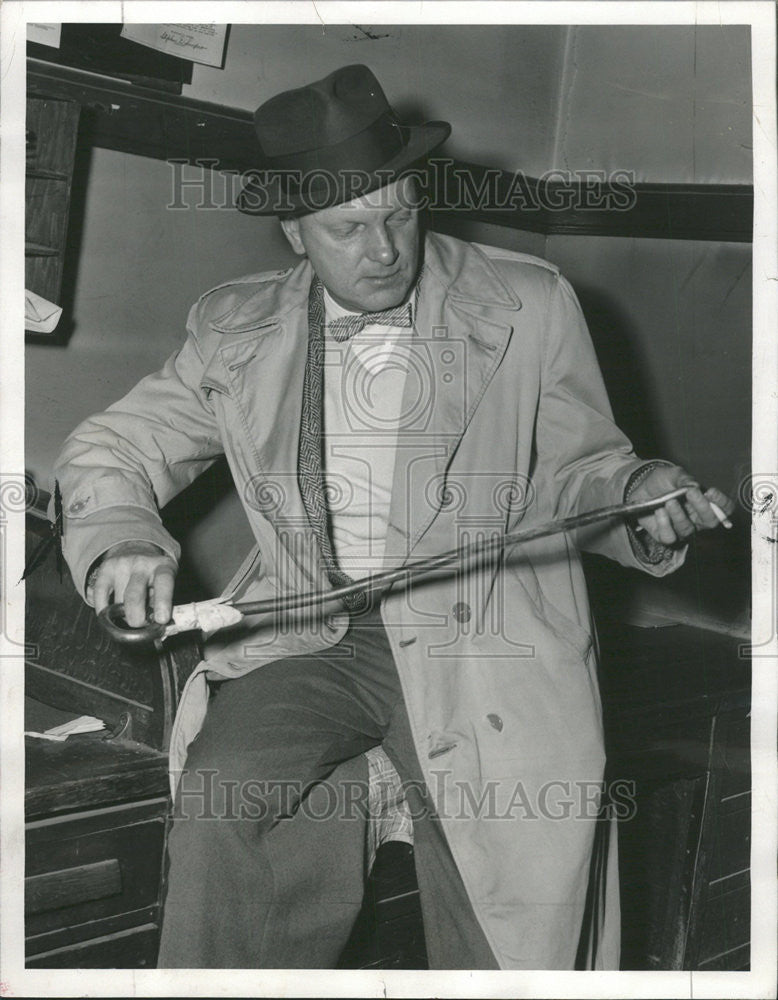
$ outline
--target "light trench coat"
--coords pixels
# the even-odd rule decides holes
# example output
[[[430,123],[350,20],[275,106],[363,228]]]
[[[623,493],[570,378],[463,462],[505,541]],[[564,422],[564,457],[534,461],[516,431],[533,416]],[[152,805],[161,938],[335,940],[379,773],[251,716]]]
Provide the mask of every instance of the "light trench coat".
[[[393,587],[381,600],[381,611],[399,674],[419,760],[473,908],[501,968],[618,968],[619,917],[614,822],[595,822],[605,762],[592,623],[578,550],[584,547],[659,576],[678,567],[684,552],[643,553],[623,523],[609,523],[573,537],[558,534],[412,588]],[[393,566],[452,548],[465,541],[622,501],[629,476],[643,464],[614,423],[592,345],[575,294],[554,266],[533,257],[429,234],[400,430],[384,565]],[[56,468],[65,503],[64,552],[82,596],[90,566],[113,544],[134,538],[154,542],[177,558],[180,548],[163,527],[157,510],[225,453],[257,543],[225,592],[247,600],[330,587],[313,532],[309,528],[296,476],[311,266],[305,259],[293,269],[250,276],[209,291],[191,308],[185,345],[168,362],[100,416],[83,422],[66,442]],[[171,743],[171,774],[178,773],[207,708],[207,677],[233,677],[285,656],[328,648],[343,638],[348,614],[332,609],[325,615],[264,626],[257,617],[214,636],[184,692]]]

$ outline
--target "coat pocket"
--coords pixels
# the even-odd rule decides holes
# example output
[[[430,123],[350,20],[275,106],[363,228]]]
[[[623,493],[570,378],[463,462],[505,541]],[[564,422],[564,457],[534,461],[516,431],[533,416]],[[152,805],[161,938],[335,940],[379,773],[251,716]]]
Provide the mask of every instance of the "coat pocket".
[[[554,633],[557,637],[571,647],[581,659],[585,661],[592,647],[593,640],[589,630],[562,612],[548,596],[541,586],[533,566],[529,561],[511,566],[511,572],[515,580],[521,587],[534,608],[536,614]]]
[[[541,613],[550,626],[558,636],[569,644],[584,662],[587,658],[592,648],[593,641],[591,633],[580,624],[561,612],[544,594],[542,598]]]

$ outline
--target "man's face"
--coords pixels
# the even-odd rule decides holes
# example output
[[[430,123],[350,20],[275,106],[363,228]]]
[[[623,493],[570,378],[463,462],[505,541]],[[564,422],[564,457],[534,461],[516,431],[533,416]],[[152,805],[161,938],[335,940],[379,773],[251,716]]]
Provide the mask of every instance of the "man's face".
[[[419,264],[419,232],[418,211],[413,208],[415,191],[412,178],[404,178],[358,199],[299,218],[284,220],[281,226],[296,253],[307,255],[316,273],[334,300],[349,311],[372,312],[393,307],[403,302],[415,280]]]

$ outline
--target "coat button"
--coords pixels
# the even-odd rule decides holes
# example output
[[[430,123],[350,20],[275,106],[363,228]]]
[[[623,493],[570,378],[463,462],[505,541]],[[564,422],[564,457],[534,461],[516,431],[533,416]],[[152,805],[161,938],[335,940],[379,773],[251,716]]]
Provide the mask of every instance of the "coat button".
[[[503,721],[498,714],[490,713],[486,717],[490,724],[494,729],[498,731],[502,731],[503,727]]]
[[[453,606],[452,612],[455,620],[461,623],[465,623],[469,621],[471,617],[471,608],[467,603],[459,602]]]
[[[325,616],[324,623],[328,630],[333,633],[338,631],[338,625],[337,620],[334,615]]]

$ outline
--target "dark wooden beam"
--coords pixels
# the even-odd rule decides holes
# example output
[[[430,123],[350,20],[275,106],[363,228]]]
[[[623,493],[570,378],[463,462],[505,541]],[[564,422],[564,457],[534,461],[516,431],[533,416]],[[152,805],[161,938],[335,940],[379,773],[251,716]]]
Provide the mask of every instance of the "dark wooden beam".
[[[611,236],[692,240],[751,242],[753,220],[753,186],[743,185],[629,183],[628,177],[601,181],[581,176],[536,178],[452,159],[439,169],[433,197],[433,213],[466,215],[472,219],[547,235]],[[110,78],[30,59],[28,63],[28,93],[78,100],[82,107],[80,143],[156,158],[206,164],[218,170],[244,172],[258,167],[259,152],[249,111],[156,92]]]
[[[469,217],[485,222],[551,235],[609,236],[747,242],[752,240],[753,216],[753,187],[748,185],[678,184],[632,183],[626,175],[598,179],[592,171],[588,177],[573,173],[567,178],[556,171],[541,179],[494,169],[478,164],[453,161],[447,169],[448,177],[439,179],[437,196],[443,215],[466,211]]]
[[[217,165],[218,169],[243,171],[257,166],[259,155],[250,112],[155,91],[99,75],[28,59],[28,93],[75,100],[82,105],[80,143],[160,159],[185,159],[193,162],[207,160]]]

